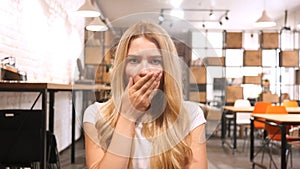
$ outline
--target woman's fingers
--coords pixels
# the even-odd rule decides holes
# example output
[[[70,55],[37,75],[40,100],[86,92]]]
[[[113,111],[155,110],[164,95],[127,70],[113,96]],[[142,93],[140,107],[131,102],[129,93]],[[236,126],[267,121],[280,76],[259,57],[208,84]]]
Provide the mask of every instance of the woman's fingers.
[[[153,81],[155,79],[154,74],[155,73],[152,72],[148,73],[143,77],[136,82],[133,87],[133,89],[137,91],[144,87],[145,87],[145,83],[147,86],[147,83]]]
[[[130,76],[129,81],[127,85],[127,88],[129,88],[133,86],[133,78],[131,77]]]
[[[133,83],[133,78],[130,77],[127,87],[128,87],[128,98],[130,101],[130,102],[134,108],[140,111],[145,111],[150,107],[151,101],[153,97],[155,90],[158,89],[160,82],[161,76],[162,78],[162,73],[160,72],[150,72],[140,79],[134,84]]]
[[[149,73],[145,76],[140,79],[136,84],[137,85],[135,89],[141,93],[139,94],[143,94],[145,93],[149,90],[153,90],[153,86],[154,82],[156,85],[158,81],[159,83],[160,81],[161,76],[159,75],[162,73],[157,72],[153,73],[152,71],[151,73]]]

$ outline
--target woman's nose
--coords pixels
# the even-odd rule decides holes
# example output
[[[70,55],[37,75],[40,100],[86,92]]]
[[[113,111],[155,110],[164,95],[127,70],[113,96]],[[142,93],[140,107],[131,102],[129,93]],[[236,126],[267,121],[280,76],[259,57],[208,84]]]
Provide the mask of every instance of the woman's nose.
[[[146,75],[149,71],[149,69],[145,68],[144,68],[140,70],[138,74],[139,74],[140,77],[142,77]]]
[[[139,70],[140,68],[139,73],[139,74],[143,76],[149,72],[151,68],[151,67],[147,61],[143,61],[143,63],[142,61]]]

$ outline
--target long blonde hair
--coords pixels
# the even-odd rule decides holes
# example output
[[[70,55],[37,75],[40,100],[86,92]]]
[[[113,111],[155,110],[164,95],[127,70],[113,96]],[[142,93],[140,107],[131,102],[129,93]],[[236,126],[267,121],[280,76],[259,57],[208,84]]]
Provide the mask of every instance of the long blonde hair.
[[[139,22],[128,29],[123,35],[116,50],[114,63],[113,67],[111,84],[112,90],[112,97],[100,111],[102,117],[97,121],[96,125],[98,132],[100,143],[104,151],[108,148],[119,113],[118,111],[121,105],[121,98],[125,91],[126,81],[124,75],[124,61],[127,56],[131,41],[138,37],[144,37],[157,45],[157,47],[161,50],[162,56],[164,73],[163,80],[163,91],[166,102],[166,106],[163,113],[158,118],[151,122],[147,123],[143,123],[142,134],[152,143],[152,151],[150,161],[150,168],[170,169],[181,169],[186,167],[192,159],[192,152],[189,146],[189,123],[190,121],[189,116],[183,105],[181,72],[179,62],[179,58],[174,44],[166,31],[156,24],[145,22]]]

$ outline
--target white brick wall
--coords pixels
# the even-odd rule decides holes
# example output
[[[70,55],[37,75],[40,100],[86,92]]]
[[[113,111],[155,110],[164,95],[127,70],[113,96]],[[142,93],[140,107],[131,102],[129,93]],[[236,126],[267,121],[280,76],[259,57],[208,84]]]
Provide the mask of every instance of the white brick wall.
[[[76,59],[83,57],[84,33],[84,19],[75,15],[75,12],[83,2],[83,0],[30,0],[26,1],[20,0],[5,0],[0,2],[0,59],[8,56],[12,56],[16,58],[16,67],[21,70],[27,72],[27,81],[36,82],[71,83],[73,79],[77,76]],[[66,92],[56,92],[55,115],[55,133],[58,140],[58,149],[61,150],[65,148],[70,144],[71,138],[71,94]],[[0,108],[29,108],[37,95],[33,93],[12,93],[0,92]],[[77,137],[79,137],[81,126],[78,126]],[[78,115],[77,119],[81,119],[81,111],[78,111]],[[81,110],[81,105],[77,105],[77,109]]]

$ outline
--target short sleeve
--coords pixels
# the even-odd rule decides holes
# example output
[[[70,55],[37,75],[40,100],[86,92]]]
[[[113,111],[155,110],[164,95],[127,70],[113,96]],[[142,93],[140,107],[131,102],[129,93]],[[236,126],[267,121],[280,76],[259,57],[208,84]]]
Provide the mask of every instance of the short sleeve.
[[[94,102],[96,103],[91,104],[93,105],[88,106],[84,113],[83,120],[84,123],[87,122],[94,124],[96,124],[96,115],[100,108],[104,103]]]
[[[186,101],[185,100],[184,105],[186,109],[189,113],[191,122],[190,125],[190,131],[191,131],[200,125],[206,123],[206,118],[205,120],[204,114],[198,103],[190,101]]]

